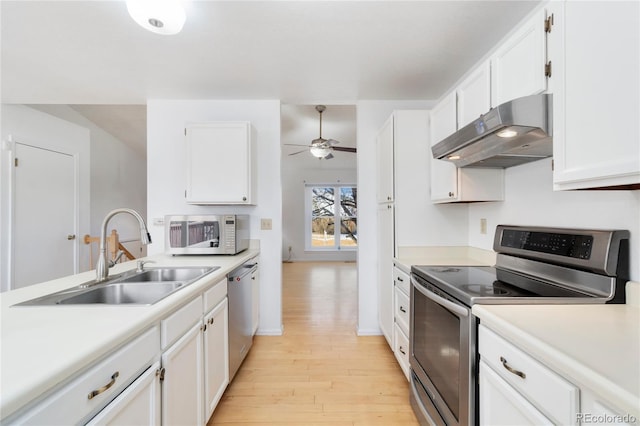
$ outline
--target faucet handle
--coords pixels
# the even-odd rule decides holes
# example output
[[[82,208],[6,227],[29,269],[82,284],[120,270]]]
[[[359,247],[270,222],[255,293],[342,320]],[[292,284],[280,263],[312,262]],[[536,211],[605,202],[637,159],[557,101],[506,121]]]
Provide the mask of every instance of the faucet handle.
[[[136,272],[143,272],[144,270],[144,265],[148,263],[156,263],[155,261],[149,260],[139,260],[138,262],[137,260],[137,265]]]

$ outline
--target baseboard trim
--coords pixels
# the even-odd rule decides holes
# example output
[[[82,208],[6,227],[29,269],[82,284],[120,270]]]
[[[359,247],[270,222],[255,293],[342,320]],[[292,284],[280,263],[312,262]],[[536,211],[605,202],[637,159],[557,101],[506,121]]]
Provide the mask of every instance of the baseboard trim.
[[[357,335],[360,336],[375,336],[382,335],[382,333],[380,329],[363,329],[359,328],[357,331]]]

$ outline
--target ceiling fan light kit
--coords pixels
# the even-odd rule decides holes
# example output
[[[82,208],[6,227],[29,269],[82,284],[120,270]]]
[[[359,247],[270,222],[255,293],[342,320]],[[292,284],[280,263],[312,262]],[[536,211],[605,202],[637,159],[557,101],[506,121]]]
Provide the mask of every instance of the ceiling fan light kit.
[[[332,139],[326,139],[322,138],[322,113],[326,110],[326,106],[322,105],[317,105],[315,108],[319,115],[319,137],[313,140],[309,146],[309,151],[311,155],[319,159],[329,159],[334,158],[332,151],[339,151],[356,153],[356,148],[344,147],[336,147],[334,145],[340,142]],[[303,150],[288,155],[294,155],[307,151]],[[303,146],[305,145],[291,144],[285,144],[288,145],[299,146]]]
[[[186,20],[186,15],[180,0],[127,0],[126,4],[128,12],[135,22],[147,30],[157,34],[168,35],[173,35],[179,33],[182,29]]]

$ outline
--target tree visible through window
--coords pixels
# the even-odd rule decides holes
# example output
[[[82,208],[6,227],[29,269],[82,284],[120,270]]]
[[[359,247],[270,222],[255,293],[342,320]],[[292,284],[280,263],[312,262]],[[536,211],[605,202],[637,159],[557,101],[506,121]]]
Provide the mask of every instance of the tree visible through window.
[[[307,213],[310,209],[310,220],[307,238],[307,247],[312,250],[319,249],[332,250],[353,249],[357,248],[357,187],[349,186],[307,186],[308,200]]]

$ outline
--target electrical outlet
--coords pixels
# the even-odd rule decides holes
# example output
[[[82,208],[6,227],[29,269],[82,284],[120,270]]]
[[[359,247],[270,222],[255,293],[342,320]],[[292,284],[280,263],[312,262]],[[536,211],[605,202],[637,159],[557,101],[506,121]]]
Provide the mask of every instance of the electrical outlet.
[[[268,218],[262,218],[261,221],[261,230],[271,230],[272,228],[272,219]]]
[[[485,218],[481,218],[480,221],[480,233],[483,234],[487,234],[487,219]]]

